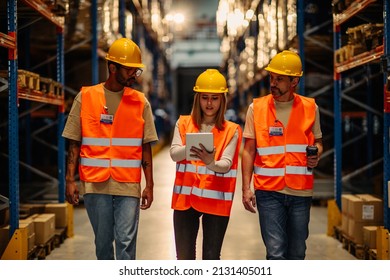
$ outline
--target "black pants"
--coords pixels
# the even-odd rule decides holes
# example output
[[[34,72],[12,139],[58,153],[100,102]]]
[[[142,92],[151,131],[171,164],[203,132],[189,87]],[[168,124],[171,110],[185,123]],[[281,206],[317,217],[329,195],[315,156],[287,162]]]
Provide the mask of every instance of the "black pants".
[[[184,211],[175,210],[173,215],[177,260],[196,260],[196,242],[201,216],[202,218],[203,241],[202,250],[202,260],[219,260],[224,237],[229,221],[229,217],[207,214],[199,212],[192,208]]]

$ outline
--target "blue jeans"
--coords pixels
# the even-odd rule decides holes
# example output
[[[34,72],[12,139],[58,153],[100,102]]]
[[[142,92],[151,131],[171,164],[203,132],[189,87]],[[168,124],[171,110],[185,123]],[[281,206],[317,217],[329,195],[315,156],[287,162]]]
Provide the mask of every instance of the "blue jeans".
[[[95,238],[96,256],[98,260],[114,260],[114,250],[113,243],[115,240],[115,255],[117,260],[134,260],[136,257],[136,243],[139,219],[139,209],[140,201],[137,197],[117,196],[101,194],[86,194],[84,197],[84,203],[94,232]]]
[[[272,191],[266,191],[256,190],[255,192],[260,224],[262,238],[265,245],[267,253],[266,257],[268,260],[279,259],[302,260],[305,258],[306,246],[306,240],[309,234],[309,228],[310,212],[312,197],[302,197],[287,195]]]
[[[198,211],[192,208],[182,211],[174,210],[174,226],[177,260],[196,260],[196,242],[200,224],[200,219],[202,216],[203,243],[202,246],[202,260],[219,260],[224,237],[228,225],[229,217],[224,216],[220,216],[198,212]]]

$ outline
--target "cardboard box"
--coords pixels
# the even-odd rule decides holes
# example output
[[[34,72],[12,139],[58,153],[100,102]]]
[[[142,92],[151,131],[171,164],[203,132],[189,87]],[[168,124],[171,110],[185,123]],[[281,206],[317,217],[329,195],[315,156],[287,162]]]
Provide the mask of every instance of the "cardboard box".
[[[364,194],[360,194],[353,197],[349,197],[348,204],[348,216],[356,222],[373,221],[371,222],[383,223],[383,204],[382,200],[375,197],[371,195]]]
[[[55,230],[55,214],[49,213],[43,213],[34,218],[35,239],[35,243],[36,245],[40,245],[44,244],[49,241],[53,236],[54,238]]]
[[[374,196],[370,194],[359,194],[356,196],[360,198],[363,200],[362,213],[362,220],[373,220],[377,222],[382,223],[383,221],[383,203],[382,199]]]
[[[378,226],[364,226],[363,229],[363,243],[365,246],[366,247],[370,249],[376,249],[376,234]]]
[[[377,225],[376,222],[370,221],[365,221],[361,222],[353,220],[354,219],[349,219],[348,222],[348,235],[354,243],[363,245],[363,227],[368,226],[375,226]]]
[[[342,194],[341,201],[342,199],[341,204],[342,202],[341,207],[341,212],[347,214],[348,212],[348,206],[350,198],[354,198],[356,196],[352,194]]]
[[[19,228],[27,228],[28,232],[28,236],[34,234],[35,234],[35,229],[34,220],[30,218],[26,218],[28,219],[20,219],[19,222]]]
[[[33,219],[32,219],[26,218],[28,219],[23,219],[19,220],[19,228],[27,228],[27,232],[28,240],[27,238],[28,244],[28,252],[29,252],[34,248],[35,244],[35,227]]]
[[[67,227],[68,219],[68,208],[66,203],[54,203],[52,204],[46,204],[45,209],[45,213],[54,213],[55,215],[55,227],[58,228],[63,228]]]

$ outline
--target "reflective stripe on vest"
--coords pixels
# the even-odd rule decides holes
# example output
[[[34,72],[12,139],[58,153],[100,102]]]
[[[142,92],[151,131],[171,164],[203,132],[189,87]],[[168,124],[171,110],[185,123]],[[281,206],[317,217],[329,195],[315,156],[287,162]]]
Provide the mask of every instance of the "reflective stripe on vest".
[[[288,144],[285,146],[277,146],[265,147],[257,148],[258,153],[260,156],[267,155],[279,154],[283,154],[286,152],[299,152],[306,153],[306,146],[308,145],[292,144]]]
[[[114,146],[141,146],[142,144],[142,139],[140,138],[112,138],[111,141],[111,145]],[[110,146],[110,138],[100,138],[86,137],[82,139],[82,145],[97,146]]]
[[[232,178],[236,178],[237,174],[237,170],[236,169],[232,169],[230,170],[226,173],[218,173],[213,171],[209,169],[205,166],[197,166],[190,163],[182,164],[184,163],[178,163],[177,170],[179,172],[188,172],[200,174],[205,175],[213,175],[219,177]]]
[[[233,199],[234,193],[230,192],[226,192],[218,191],[213,190],[201,189],[197,187],[179,186],[174,186],[174,188],[173,192],[177,194],[186,195],[190,195],[191,193],[199,197],[205,198],[222,200],[227,201],[232,201]]]
[[[286,166],[286,168],[264,168],[255,166],[254,169],[254,173],[258,175],[267,176],[283,176],[286,174],[307,175],[311,175],[313,170],[309,170],[306,166]]]

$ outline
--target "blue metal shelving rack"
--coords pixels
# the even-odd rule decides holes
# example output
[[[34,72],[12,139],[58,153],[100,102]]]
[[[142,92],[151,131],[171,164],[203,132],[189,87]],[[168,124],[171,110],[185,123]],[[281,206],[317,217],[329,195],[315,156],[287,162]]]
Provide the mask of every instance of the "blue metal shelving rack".
[[[8,35],[0,35],[11,42],[5,46],[9,48],[8,64],[9,82],[9,104],[8,127],[9,139],[8,143],[9,151],[9,187],[10,221],[10,238],[14,234],[15,230],[19,228],[19,135],[18,116],[19,118],[18,103],[19,98],[41,102],[51,102],[44,98],[31,98],[27,95],[19,96],[17,81],[18,69],[17,46],[17,1],[11,0],[7,0]],[[57,30],[57,81],[64,85],[64,50],[63,33],[64,23],[51,13],[42,3],[35,0],[20,0],[20,2],[28,6],[38,14],[56,26]],[[57,100],[52,103],[58,106],[59,110],[58,115],[58,173],[59,179],[58,194],[59,202],[64,202],[65,198],[64,176],[65,164],[64,139],[60,136],[63,130],[64,118],[64,102]]]
[[[374,60],[378,60],[382,55],[379,50],[377,53],[370,54],[370,56],[356,61],[348,62],[339,66],[335,67],[334,78],[334,148],[335,152],[334,157],[334,169],[335,193],[336,203],[341,211],[342,181],[342,139],[342,108],[341,103],[343,95],[342,80],[342,73],[355,67],[359,66],[363,66],[367,63]],[[389,126],[390,128],[389,114],[390,110],[386,112],[386,104],[385,102],[384,123],[384,140],[383,144],[384,150],[383,165],[384,181],[383,192],[384,228],[389,229],[390,225],[390,221],[388,205],[388,189],[387,185],[390,178],[389,163]],[[334,33],[334,49],[335,51],[341,48],[341,25],[375,2],[377,0],[363,0],[349,8],[339,16],[334,17],[333,29]],[[385,0],[383,4],[384,32],[384,60],[388,61],[388,55],[390,50],[388,37],[389,27],[389,23],[387,17],[389,13],[389,3]],[[368,111],[368,115],[375,110],[365,105],[355,103]],[[389,68],[384,72],[384,81],[386,86],[386,84]],[[369,82],[367,84],[369,88],[372,83]],[[390,64],[387,62],[387,68]],[[385,95],[386,98],[386,90]]]

